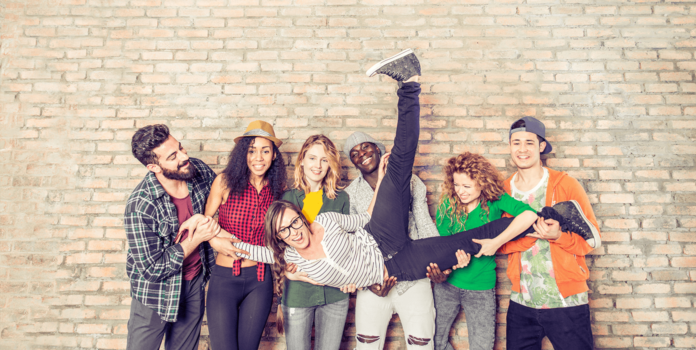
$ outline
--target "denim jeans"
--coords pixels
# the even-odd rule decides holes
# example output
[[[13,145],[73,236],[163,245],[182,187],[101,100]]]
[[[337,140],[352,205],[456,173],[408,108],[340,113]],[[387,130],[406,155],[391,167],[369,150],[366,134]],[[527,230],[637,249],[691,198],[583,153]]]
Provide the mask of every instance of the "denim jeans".
[[[127,350],[144,350],[159,349],[163,338],[165,339],[165,350],[197,350],[198,346],[204,312],[205,298],[202,284],[204,279],[203,273],[199,273],[192,281],[182,280],[182,284],[179,311],[176,323],[162,321],[159,315],[152,309],[133,298],[131,303],[130,316],[127,326],[128,331],[127,340]]]
[[[311,342],[312,324],[315,328],[315,344],[314,349],[321,350],[336,350],[340,347],[349,306],[349,298],[329,304],[311,307],[301,308],[290,308],[282,305],[284,321],[287,350],[306,350],[311,349]]]
[[[495,289],[483,290],[464,290],[445,282],[434,286],[434,295],[436,311],[436,323],[435,346],[436,350],[454,350],[449,341],[449,334],[453,323],[462,307],[464,311],[468,332],[469,350],[489,350],[493,349],[495,337],[496,313]]]
[[[591,328],[590,309],[588,304],[570,307],[546,309],[540,309],[530,308],[511,301],[507,314],[506,341],[507,350],[540,350],[543,337],[548,337],[555,350],[593,350],[593,337]]]

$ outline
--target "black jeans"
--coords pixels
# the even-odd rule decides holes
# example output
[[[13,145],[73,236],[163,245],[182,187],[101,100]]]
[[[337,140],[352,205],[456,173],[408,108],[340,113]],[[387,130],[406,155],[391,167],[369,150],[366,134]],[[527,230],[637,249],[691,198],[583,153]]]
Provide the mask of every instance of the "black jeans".
[[[593,337],[591,328],[590,311],[588,304],[570,307],[547,309],[536,309],[527,307],[511,301],[507,312],[506,345],[507,350],[540,350],[543,338],[547,335],[555,350],[593,350]]]
[[[266,265],[264,276],[264,281],[257,281],[257,266],[242,268],[240,276],[234,276],[231,268],[215,265],[212,270],[212,274],[208,290],[207,317],[211,346],[212,350],[254,350],[258,349],[262,333],[269,315],[273,299],[273,280],[270,267]]]
[[[426,268],[431,263],[436,263],[441,269],[446,269],[457,264],[456,253],[460,249],[467,253],[474,255],[480,251],[481,245],[473,242],[472,239],[491,239],[496,237],[506,229],[514,218],[502,218],[476,228],[449,236],[433,237],[412,241],[405,245],[400,252],[385,263],[390,276],[395,276],[400,281],[417,280],[426,277]],[[511,240],[516,240],[534,231],[532,226]]]
[[[419,124],[420,110],[418,97],[421,91],[419,83],[406,83],[396,92],[399,98],[397,127],[394,143],[386,173],[380,185],[371,219],[365,228],[374,238],[386,260],[385,264],[390,275],[401,281],[418,280],[426,277],[426,267],[432,262],[443,268],[448,268],[457,264],[456,251],[460,249],[473,255],[479,252],[481,246],[471,241],[471,239],[487,239],[494,238],[505,230],[513,219],[511,218],[500,219],[477,228],[450,236],[429,238],[413,241],[408,234],[408,215],[411,204],[410,180],[419,138]],[[534,232],[532,227],[518,237]]]

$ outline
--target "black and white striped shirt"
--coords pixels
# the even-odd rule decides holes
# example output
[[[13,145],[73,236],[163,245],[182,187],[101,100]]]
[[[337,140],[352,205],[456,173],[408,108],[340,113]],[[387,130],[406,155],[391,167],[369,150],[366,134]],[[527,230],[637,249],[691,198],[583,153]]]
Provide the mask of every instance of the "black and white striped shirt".
[[[370,219],[370,214],[346,215],[330,212],[321,214],[313,221],[324,228],[324,235],[321,242],[326,258],[310,260],[304,259],[293,247],[288,247],[285,251],[285,261],[298,265],[298,270],[308,273],[308,277],[323,285],[339,288],[353,283],[358,287],[364,287],[383,282],[384,259],[374,238],[363,228]],[[273,262],[272,253],[269,248],[240,243],[234,245],[249,252],[251,256],[243,256],[251,260],[269,263]]]

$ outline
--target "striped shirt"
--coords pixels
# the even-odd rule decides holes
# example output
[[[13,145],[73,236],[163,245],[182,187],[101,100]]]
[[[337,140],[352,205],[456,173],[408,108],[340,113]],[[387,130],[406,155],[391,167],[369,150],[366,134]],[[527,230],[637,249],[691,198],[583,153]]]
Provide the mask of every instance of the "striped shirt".
[[[365,213],[357,215],[345,215],[332,212],[319,214],[314,222],[324,227],[324,236],[321,242],[326,258],[309,260],[305,259],[292,247],[285,248],[285,261],[298,265],[298,271],[306,272],[310,278],[323,285],[340,288],[349,284],[354,284],[358,287],[366,287],[378,283],[383,283],[384,260],[376,242],[372,236],[363,228],[370,219],[369,214]],[[272,252],[267,248],[241,243],[234,243],[239,248],[249,252],[251,256],[243,256],[251,260],[269,263],[273,262]]]
[[[412,174],[411,181],[411,207],[409,213],[409,224],[408,228],[410,239],[415,240],[439,236],[437,229],[430,215],[426,197],[427,193],[427,189],[425,185],[418,176]],[[371,202],[374,195],[374,191],[367,181],[363,178],[362,173],[358,172],[358,177],[344,190],[350,195],[350,214],[356,214],[366,212]],[[419,281],[399,281],[393,289],[401,296]]]

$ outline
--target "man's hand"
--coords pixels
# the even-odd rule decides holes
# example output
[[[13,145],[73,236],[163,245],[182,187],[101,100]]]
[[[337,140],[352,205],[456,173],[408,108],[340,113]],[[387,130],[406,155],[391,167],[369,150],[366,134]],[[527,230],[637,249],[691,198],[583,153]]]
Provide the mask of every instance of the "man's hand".
[[[201,223],[196,227],[194,231],[189,231],[188,238],[189,241],[199,244],[205,241],[208,241],[217,236],[221,232],[221,228],[217,222],[211,218],[207,216],[207,222]]]
[[[478,254],[475,255],[475,257],[488,256],[494,256],[502,244],[498,244],[497,240],[491,239],[472,239],[473,242],[481,245],[482,246]]]
[[[471,256],[470,254],[466,253],[462,250],[458,250],[455,255],[456,255],[458,262],[458,264],[452,267],[452,270],[455,270],[459,268],[463,268],[467,266],[468,266],[469,262],[470,262]]]
[[[189,234],[189,237],[191,237],[193,232],[195,231],[198,226],[208,221],[208,217],[201,214],[195,214],[180,225],[175,242],[175,243],[179,243],[184,232],[188,230]]]
[[[449,269],[444,271],[444,272],[439,269],[438,265],[434,263],[430,263],[430,264],[431,265],[426,268],[428,272],[427,271],[426,275],[432,282],[437,283],[441,283],[446,281],[448,276],[448,275],[453,271]]]
[[[396,282],[396,277],[387,275],[389,274],[385,266],[384,275],[384,279],[383,284],[375,284],[368,287],[368,289],[376,295],[380,297],[384,297],[388,295],[391,289],[395,286]]]
[[[544,220],[542,217],[538,218],[536,223],[532,224],[535,230],[535,233],[529,234],[526,236],[541,239],[545,239],[551,241],[557,240],[561,235],[562,231],[561,231],[559,222],[555,220],[551,219]]]
[[[234,246],[232,243],[240,243],[242,240],[231,238],[215,237],[209,241],[212,248],[220,254],[227,256],[235,260],[238,260],[242,258],[237,254],[249,255],[249,253]]]
[[[378,178],[379,180],[383,179],[386,173],[388,162],[389,156],[390,158],[390,153],[385,153],[381,158],[379,167],[378,172]]]
[[[286,272],[286,276],[289,280],[305,282],[309,283],[314,285],[323,286],[323,284],[321,284],[310,278],[308,276],[306,272],[300,272],[290,273]]]

